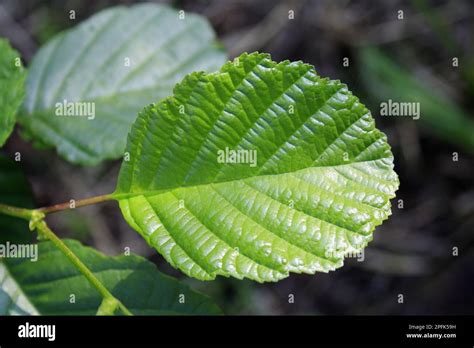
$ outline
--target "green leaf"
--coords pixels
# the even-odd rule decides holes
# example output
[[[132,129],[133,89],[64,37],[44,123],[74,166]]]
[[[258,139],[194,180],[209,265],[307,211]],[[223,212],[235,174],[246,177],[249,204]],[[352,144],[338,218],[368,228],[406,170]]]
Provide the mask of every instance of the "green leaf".
[[[0,203],[21,207],[30,208],[34,206],[29,183],[24,176],[17,163],[5,157],[0,155]],[[12,217],[0,214],[0,244],[5,244],[7,241],[13,243],[27,243],[31,242],[33,234],[28,230],[28,222]]]
[[[390,200],[398,187],[398,178],[393,169],[393,158],[385,135],[376,129],[370,113],[348,90],[344,84],[319,77],[312,66],[298,62],[273,62],[267,54],[245,54],[223,66],[219,73],[194,73],[187,76],[174,90],[174,95],[144,109],[139,115],[129,134],[128,149],[130,161],[123,161],[115,196],[128,223],[135,229],[173,265],[192,277],[208,281],[219,275],[263,281],[275,281],[288,276],[289,272],[304,273],[326,272],[341,266],[346,254],[359,251],[371,240],[374,228],[390,215]],[[225,149],[241,151],[242,159],[256,151],[257,163],[228,163],[220,163],[219,157]]]
[[[11,312],[21,312],[18,307],[29,313],[35,313],[34,307],[42,315],[94,315],[101,304],[102,299],[100,295],[66,257],[50,242],[41,242],[38,246],[38,259],[35,263],[28,259],[12,258],[6,259],[0,265],[0,313]],[[176,280],[159,272],[154,264],[141,257],[135,255],[112,257],[106,256],[73,240],[64,240],[68,246],[92,271],[97,277],[132,313],[141,315],[178,314],[220,314],[218,307],[207,297],[193,291]],[[10,292],[29,302],[25,305],[17,301],[3,301],[2,292]],[[75,303],[71,303],[71,295],[75,296]],[[11,309],[5,310],[5,302]]]
[[[31,303],[25,295],[8,270],[4,262],[0,261],[0,315],[35,315],[39,314],[35,307]]]
[[[62,315],[87,314],[94,315],[101,302],[101,296],[64,255],[49,242],[43,242],[38,245],[38,260],[33,263],[30,259],[2,258],[3,253],[13,245],[17,246],[31,243],[32,234],[28,229],[28,223],[8,216],[0,215],[0,246],[2,253],[0,257],[0,315],[25,314],[55,314]],[[219,314],[219,310],[208,298],[191,290],[174,279],[159,272],[153,264],[138,256],[108,257],[75,241],[64,241],[72,250],[96,275],[104,285],[136,314]],[[27,207],[33,206],[29,185],[15,162],[0,156],[0,202],[16,206]],[[185,304],[179,303],[178,294],[185,294]],[[71,293],[75,295],[76,303],[72,305],[69,301]]]
[[[24,90],[25,70],[21,63],[19,53],[11,47],[7,40],[0,38],[0,147],[3,146],[13,130],[16,118],[16,114],[24,98]]]
[[[174,85],[188,73],[197,70],[215,70],[225,62],[225,54],[215,45],[215,35],[207,20],[197,15],[186,13],[184,19],[180,19],[178,12],[164,5],[140,4],[130,7],[114,7],[100,12],[72,29],[59,34],[42,47],[32,61],[27,82],[27,94],[20,120],[27,138],[33,138],[40,144],[54,146],[61,156],[74,163],[89,165],[96,164],[105,159],[114,159],[122,157],[126,142],[126,136],[138,112],[145,105],[170,94]],[[58,116],[64,101],[79,108],[70,113],[84,116]],[[92,111],[94,106],[95,118]]]

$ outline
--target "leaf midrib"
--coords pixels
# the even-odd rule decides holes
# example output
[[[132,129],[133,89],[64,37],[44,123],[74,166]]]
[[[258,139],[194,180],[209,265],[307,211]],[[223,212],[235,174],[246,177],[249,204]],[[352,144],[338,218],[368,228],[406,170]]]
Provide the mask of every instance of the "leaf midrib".
[[[392,159],[389,157],[380,158],[363,161],[359,161],[348,163],[343,163],[335,165],[325,165],[313,166],[304,168],[294,171],[290,171],[282,173],[274,174],[270,174],[251,176],[243,178],[234,179],[215,182],[210,182],[191,185],[185,185],[166,188],[158,190],[154,190],[131,192],[120,192],[118,189],[110,195],[112,198],[118,201],[135,197],[142,196],[146,197],[151,196],[162,194],[173,191],[179,189],[184,189],[204,186],[216,184],[222,184],[236,182],[249,179],[256,178],[271,177],[290,174],[294,174],[299,172],[313,168],[329,168],[349,166],[356,164],[370,163],[386,159]]]

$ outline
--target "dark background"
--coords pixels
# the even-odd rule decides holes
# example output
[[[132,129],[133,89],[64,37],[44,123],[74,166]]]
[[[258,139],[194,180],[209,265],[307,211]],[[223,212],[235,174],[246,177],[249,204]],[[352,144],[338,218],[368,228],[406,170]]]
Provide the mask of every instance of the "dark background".
[[[364,262],[347,258],[345,267],[328,274],[294,275],[274,285],[220,278],[212,282],[201,282],[188,278],[172,268],[126,224],[117,205],[112,202],[51,216],[51,226],[63,236],[79,239],[110,255],[120,254],[127,247],[155,262],[160,270],[184,280],[215,299],[226,314],[474,314],[474,119],[472,113],[474,106],[474,3],[470,1],[243,1],[164,1],[176,8],[201,14],[209,19],[231,59],[244,51],[270,52],[274,60],[302,60],[315,66],[318,74],[343,81],[371,110],[378,126],[386,133],[393,150],[401,185],[393,204],[393,216],[375,231],[373,242],[366,248]],[[6,152],[11,158],[16,151],[23,153],[21,165],[32,185],[37,205],[41,206],[114,191],[120,162],[108,162],[96,167],[86,168],[74,166],[57,157],[53,150],[39,151],[21,139],[17,131],[7,143]],[[39,46],[58,32],[72,26],[103,8],[119,4],[132,4],[134,1],[67,1],[0,0],[0,36],[7,37],[24,58],[27,66]],[[403,101],[420,101],[421,117],[418,121],[408,117],[380,117],[380,103],[389,99]],[[76,21],[70,21],[67,14],[70,9],[76,10]],[[288,20],[289,10],[294,10],[295,19]],[[343,66],[344,57],[349,58],[349,66]],[[459,66],[453,66],[453,57],[458,58]],[[290,294],[294,295],[294,303],[287,302]],[[403,295],[404,303],[398,303],[399,294]],[[458,256],[453,255],[453,248],[458,248]]]

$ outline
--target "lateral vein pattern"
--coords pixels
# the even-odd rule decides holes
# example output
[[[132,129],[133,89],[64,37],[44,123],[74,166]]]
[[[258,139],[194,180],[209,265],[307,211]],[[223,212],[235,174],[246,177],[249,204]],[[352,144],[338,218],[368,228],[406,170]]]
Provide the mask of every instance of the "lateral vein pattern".
[[[312,66],[298,62],[273,62],[268,54],[253,53],[243,55],[226,64],[216,73],[192,73],[175,87],[173,96],[145,108],[139,115],[129,134],[127,149],[131,160],[123,162],[115,194],[128,223],[135,229],[174,266],[190,276],[208,281],[219,275],[253,279],[260,282],[278,280],[288,276],[289,272],[304,273],[327,272],[341,266],[346,255],[361,251],[373,237],[373,230],[392,214],[390,202],[398,188],[398,178],[393,169],[393,157],[385,135],[376,128],[369,110],[341,82],[319,77]],[[218,153],[228,148],[240,154],[255,151],[257,161],[253,163],[218,160]]]

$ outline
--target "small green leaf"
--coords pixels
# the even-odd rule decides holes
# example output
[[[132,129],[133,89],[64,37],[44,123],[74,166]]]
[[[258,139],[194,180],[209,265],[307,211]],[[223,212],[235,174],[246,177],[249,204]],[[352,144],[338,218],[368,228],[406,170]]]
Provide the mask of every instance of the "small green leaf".
[[[173,265],[192,277],[208,281],[219,275],[263,281],[275,281],[288,276],[289,272],[305,273],[326,272],[341,266],[345,255],[360,251],[372,238],[372,230],[391,214],[390,200],[398,187],[398,178],[393,169],[393,157],[385,135],[376,129],[370,113],[348,90],[344,84],[319,77],[312,66],[298,62],[273,62],[267,54],[245,54],[226,64],[216,74],[194,73],[187,76],[174,90],[174,95],[144,109],[139,115],[129,134],[127,150],[131,160],[123,162],[115,195],[126,220],[135,229]]]
[[[65,256],[50,242],[41,242],[38,246],[38,259],[35,263],[28,259],[10,258],[0,262],[0,313],[27,313],[34,314],[36,311],[44,315],[95,315],[102,302],[101,296]],[[176,280],[159,272],[154,264],[136,255],[109,257],[102,254],[73,240],[64,240],[68,246],[92,271],[96,276],[133,314],[142,315],[181,314],[220,314],[218,307],[207,297],[193,291]],[[4,293],[11,294],[10,301],[6,300]]]
[[[25,94],[24,90],[25,70],[22,65],[19,53],[11,47],[7,40],[0,38],[0,147],[3,146],[13,130],[16,118],[16,114],[23,100]]]
[[[115,159],[123,156],[127,133],[139,110],[156,99],[170,94],[175,83],[188,73],[197,70],[216,70],[225,60],[225,55],[216,45],[214,32],[206,20],[200,16],[186,13],[182,20],[178,12],[164,5],[140,4],[129,7],[114,7],[100,12],[72,29],[59,34],[42,47],[32,61],[27,82],[27,94],[22,114],[19,119],[24,128],[23,134],[43,146],[47,144],[56,147],[60,155],[73,163],[92,165],[106,159]]]

